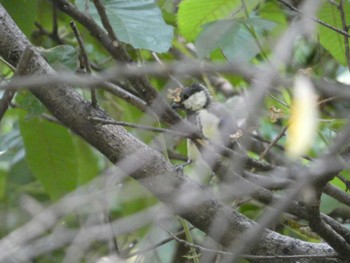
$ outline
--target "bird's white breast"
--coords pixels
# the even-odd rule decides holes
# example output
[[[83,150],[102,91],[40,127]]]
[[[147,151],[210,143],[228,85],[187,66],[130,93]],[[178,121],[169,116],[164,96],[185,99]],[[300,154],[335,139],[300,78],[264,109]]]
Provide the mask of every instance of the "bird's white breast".
[[[220,131],[218,127],[220,121],[218,117],[207,110],[203,109],[197,112],[197,123],[202,132],[205,137],[219,144],[223,143],[222,137]],[[201,159],[201,154],[195,145],[192,141],[188,140],[187,143],[188,156],[189,160],[196,161],[202,160]],[[205,163],[203,160],[201,162]]]
[[[204,92],[206,91],[199,91],[201,92],[197,92],[192,95],[186,100],[183,102],[184,106],[187,110],[196,111],[200,110],[204,108],[208,101],[208,98],[206,93]]]
[[[214,141],[215,142],[221,144],[222,142],[222,137],[219,128],[220,119],[215,115],[204,109],[198,112],[199,123],[200,123],[203,135],[207,138]]]

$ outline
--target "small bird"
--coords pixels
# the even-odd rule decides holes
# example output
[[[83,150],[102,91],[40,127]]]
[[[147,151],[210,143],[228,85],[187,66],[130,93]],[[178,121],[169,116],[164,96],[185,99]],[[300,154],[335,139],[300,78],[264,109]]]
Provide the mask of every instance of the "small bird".
[[[186,119],[193,124],[198,127],[204,136],[215,143],[224,146],[233,146],[232,135],[236,133],[239,130],[237,122],[224,106],[212,100],[209,90],[204,85],[196,83],[188,87],[182,88],[173,99],[172,108],[185,110],[186,114]],[[200,154],[197,148],[192,141],[188,140],[187,146],[189,162],[198,160],[200,158]]]

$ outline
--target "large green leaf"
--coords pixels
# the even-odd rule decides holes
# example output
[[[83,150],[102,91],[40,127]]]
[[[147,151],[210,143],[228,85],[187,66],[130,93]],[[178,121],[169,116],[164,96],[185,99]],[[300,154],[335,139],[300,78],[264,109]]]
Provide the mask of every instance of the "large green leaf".
[[[260,50],[255,37],[259,37],[260,33],[264,30],[269,30],[273,27],[274,23],[269,21],[257,18],[249,18],[251,19],[237,20],[233,19],[229,20],[223,20],[207,24],[204,29],[198,37],[196,41],[196,44],[198,55],[202,58],[208,55],[214,50],[218,48],[221,48],[226,57],[231,61],[235,60],[248,61],[258,54]],[[253,31],[256,36],[253,36]]]
[[[26,154],[26,160],[31,171],[37,178],[50,196],[54,199],[56,199],[75,189],[77,185],[78,171],[77,167],[78,163],[76,154],[71,134],[65,128],[60,125],[43,120],[39,118],[33,118],[29,120],[22,116],[20,119],[20,130],[24,143]]]
[[[48,49],[42,49],[40,53],[44,56],[50,65],[56,70],[68,70],[66,69],[76,70],[78,67],[78,59],[79,55],[77,49],[71,46],[67,45],[61,45]]]
[[[146,49],[157,52],[165,52],[170,48],[173,35],[173,28],[165,23],[160,10],[156,5],[153,0],[101,0],[104,4],[107,14],[113,28],[116,33],[118,39],[123,42],[131,44],[135,48]],[[94,5],[89,0],[89,11],[93,18],[100,24],[102,24],[96,9]],[[75,0],[76,4],[80,10],[84,10],[86,0]]]
[[[177,17],[179,30],[182,35],[189,41],[193,41],[198,35],[201,31],[204,24],[224,18],[227,18],[233,14],[235,18],[240,18],[245,15],[244,10],[241,5],[243,1],[239,0],[184,0],[180,3]],[[249,12],[255,7],[256,7],[260,0],[245,0],[247,11]]]
[[[36,21],[37,15],[37,0],[15,0],[17,1],[9,0],[0,0],[0,2],[11,16],[18,26],[27,37],[30,37],[32,32],[33,31],[35,27],[34,22]]]
[[[74,136],[73,139],[74,146],[75,146],[78,165],[77,164],[78,170],[78,177],[77,182],[78,186],[85,184],[98,175],[100,169],[99,164],[99,159],[96,152],[95,152],[93,148],[80,138],[81,137]]]
[[[344,36],[325,26],[319,24],[319,40],[321,44],[339,63],[343,65],[347,65],[345,47],[344,40]],[[324,3],[321,7],[318,14],[318,18],[329,25],[342,30],[343,28],[340,11],[334,5],[327,1],[324,1]],[[343,1],[344,12],[345,12],[346,25],[349,25],[350,21],[350,1]]]
[[[282,8],[283,6],[278,3],[279,2],[272,1],[268,1],[270,2],[265,2],[261,7],[258,13],[258,15],[260,18],[275,22],[275,27],[270,31],[268,33],[268,37],[273,40],[277,38],[284,32],[287,27],[288,23],[286,15]]]
[[[204,29],[198,37],[195,44],[197,49],[198,57],[202,58],[210,54],[214,50],[222,46],[227,35],[235,35],[239,29],[239,24],[234,20],[223,20],[221,21],[215,22],[207,24]]]
[[[28,112],[28,114],[27,118],[31,118],[34,117],[39,116],[45,112],[47,111],[46,108],[33,94],[26,90],[21,90],[19,91],[18,91],[16,96],[15,98],[16,102],[20,107]]]
[[[21,158],[20,156],[22,155],[21,151],[23,151],[23,143],[18,127],[13,127],[11,131],[7,133],[3,134],[0,135],[0,166],[4,167],[13,165],[16,162]]]

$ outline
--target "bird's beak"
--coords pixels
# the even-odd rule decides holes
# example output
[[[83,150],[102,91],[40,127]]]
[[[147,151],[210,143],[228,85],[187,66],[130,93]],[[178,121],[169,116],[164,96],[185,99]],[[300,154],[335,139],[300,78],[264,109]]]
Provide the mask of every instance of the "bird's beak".
[[[171,104],[171,108],[174,109],[184,108],[182,107],[184,106],[180,103],[174,102]]]

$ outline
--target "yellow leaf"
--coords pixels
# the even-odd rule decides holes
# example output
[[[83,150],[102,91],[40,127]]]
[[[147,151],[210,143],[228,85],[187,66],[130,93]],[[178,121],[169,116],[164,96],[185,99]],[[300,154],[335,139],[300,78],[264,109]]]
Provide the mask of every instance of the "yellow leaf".
[[[318,106],[316,93],[312,83],[307,75],[301,74],[296,77],[294,84],[294,95],[291,109],[290,124],[287,136],[286,149],[289,156],[293,158],[299,157],[306,153],[309,150],[313,143],[317,133],[318,121]]]

